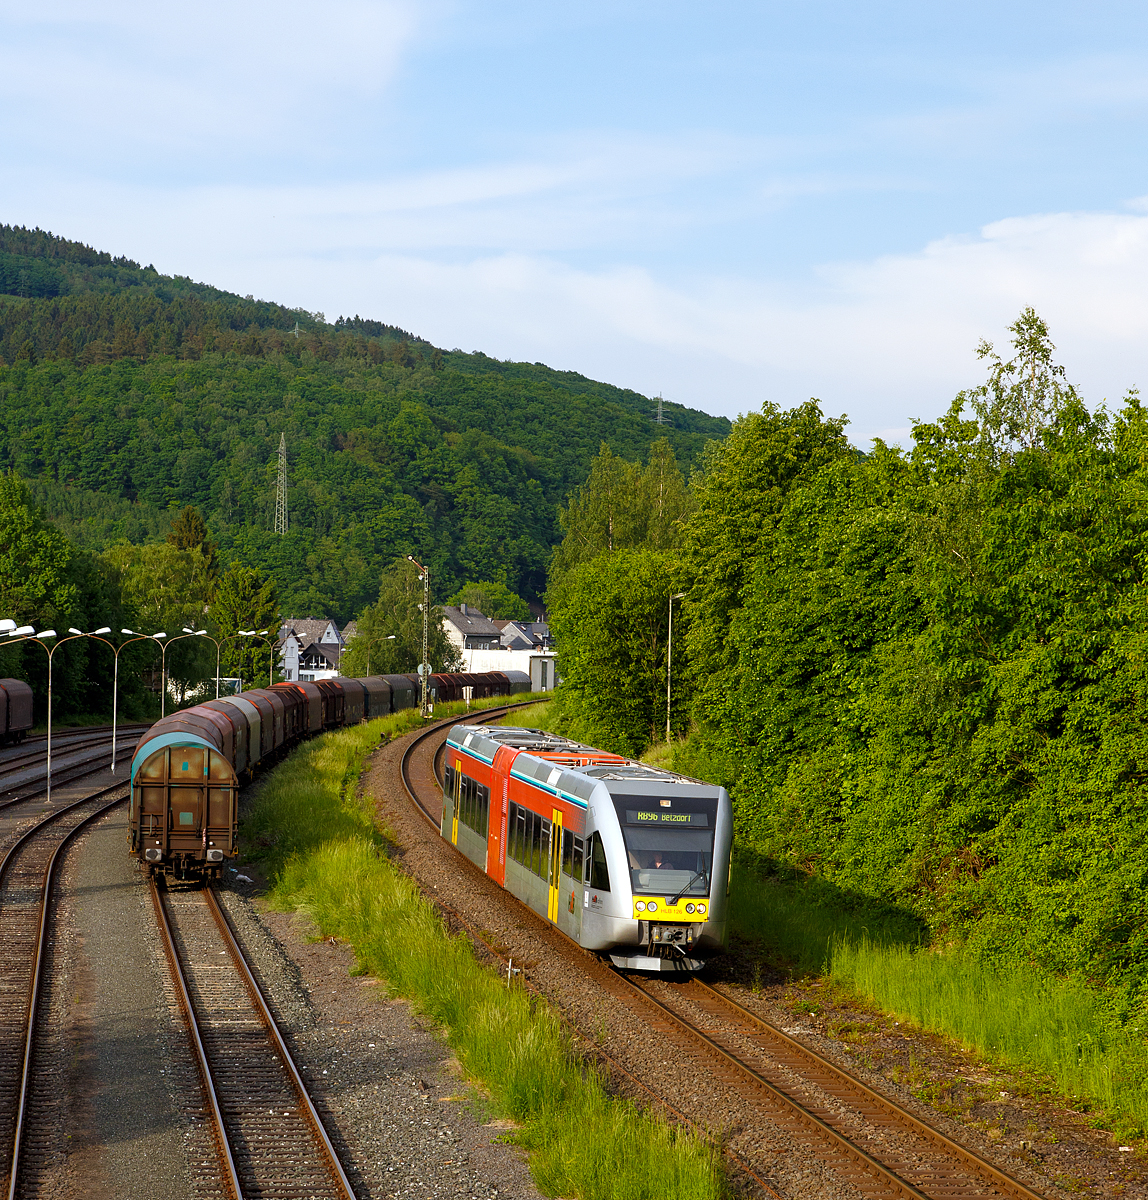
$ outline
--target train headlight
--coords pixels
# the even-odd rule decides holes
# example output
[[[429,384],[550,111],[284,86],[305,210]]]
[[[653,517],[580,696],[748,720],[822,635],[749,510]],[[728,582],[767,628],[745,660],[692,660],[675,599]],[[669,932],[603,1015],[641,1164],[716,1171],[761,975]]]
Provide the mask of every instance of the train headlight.
[[[652,912],[657,910],[658,906],[656,901],[649,901],[647,907],[648,911]]]
[[[643,912],[646,910],[646,906],[645,902],[641,901],[637,901],[635,904],[635,909],[639,912]]]
[[[695,905],[692,903],[687,903],[685,907],[688,914],[691,914],[695,912]]]
[[[707,906],[703,903],[699,903],[697,906],[697,912],[700,914],[705,914],[707,910]]]

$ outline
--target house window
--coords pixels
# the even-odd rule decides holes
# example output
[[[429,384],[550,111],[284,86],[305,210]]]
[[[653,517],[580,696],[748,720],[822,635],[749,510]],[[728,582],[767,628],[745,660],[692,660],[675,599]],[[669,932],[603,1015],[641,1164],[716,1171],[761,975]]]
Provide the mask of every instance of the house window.
[[[541,688],[543,691],[548,690],[548,669],[549,665],[546,660],[542,660],[541,665]]]

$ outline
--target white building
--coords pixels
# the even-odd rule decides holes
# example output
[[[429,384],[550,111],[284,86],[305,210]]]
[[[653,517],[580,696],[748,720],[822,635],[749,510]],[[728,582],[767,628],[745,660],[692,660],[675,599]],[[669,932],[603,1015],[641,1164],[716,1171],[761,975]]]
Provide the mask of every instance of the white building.
[[[280,629],[280,668],[284,681],[313,681],[338,677],[340,660],[345,644],[345,639],[334,622],[327,618],[286,618]]]
[[[533,692],[550,691],[558,682],[556,653],[552,646],[548,629],[542,625],[490,620],[471,606],[444,606],[444,631],[456,649],[466,672],[483,673],[490,671],[520,671],[530,674]]]

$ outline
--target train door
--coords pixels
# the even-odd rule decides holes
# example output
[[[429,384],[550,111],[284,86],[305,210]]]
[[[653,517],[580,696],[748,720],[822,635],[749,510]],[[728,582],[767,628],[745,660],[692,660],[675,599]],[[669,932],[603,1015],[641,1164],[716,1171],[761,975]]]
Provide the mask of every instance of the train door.
[[[576,941],[580,940],[583,905],[583,885],[582,881],[584,845],[583,839],[571,828],[567,827],[562,830],[562,854],[559,903],[557,914],[557,924],[560,930]]]
[[[548,920],[557,924],[560,901],[562,852],[563,813],[558,809],[552,808],[552,818],[550,839]]]
[[[451,843],[457,847],[458,839],[459,812],[460,808],[463,779],[462,764],[459,758],[455,763],[455,769],[454,786],[452,800],[452,816]]]
[[[172,852],[196,854],[206,837],[204,829],[204,784],[209,772],[209,751],[199,747],[177,747],[170,749],[170,798],[168,810],[168,843]]]
[[[487,872],[499,885],[506,886],[506,863],[509,829],[509,789],[510,767],[519,751],[504,745],[495,750],[490,777],[490,823],[488,833]]]

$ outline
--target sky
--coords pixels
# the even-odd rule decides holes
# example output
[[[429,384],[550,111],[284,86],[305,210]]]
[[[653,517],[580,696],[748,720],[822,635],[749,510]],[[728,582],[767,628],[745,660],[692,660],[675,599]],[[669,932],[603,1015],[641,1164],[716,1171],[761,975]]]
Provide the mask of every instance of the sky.
[[[1030,304],[1048,322],[1061,362],[1088,402],[1116,408],[1129,387],[1148,385],[1148,10],[1143,5],[1094,3],[708,3],[329,0],[320,7],[291,0],[202,0],[196,5],[0,0],[0,222],[38,226],[160,269],[313,312],[384,319],[442,346],[555,366],[730,417],[770,403],[786,409],[816,396],[827,414],[848,414],[857,445],[878,436],[906,445],[913,420],[931,420],[986,374],[974,351],[983,337],[1007,352],[1009,324]]]

